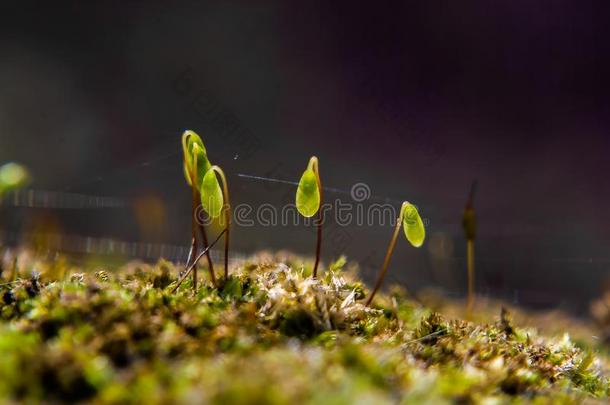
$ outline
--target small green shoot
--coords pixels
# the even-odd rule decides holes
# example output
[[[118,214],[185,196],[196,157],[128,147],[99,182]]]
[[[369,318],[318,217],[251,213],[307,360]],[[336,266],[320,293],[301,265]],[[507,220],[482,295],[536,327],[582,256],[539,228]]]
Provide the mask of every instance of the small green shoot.
[[[300,214],[307,218],[313,217],[318,212],[317,227],[317,234],[316,257],[312,274],[314,278],[317,277],[317,269],[319,264],[322,238],[323,210],[320,210],[323,195],[321,182],[319,172],[318,158],[314,156],[310,158],[308,165],[299,182],[296,194],[296,207]]]
[[[224,253],[225,257],[224,270],[225,282],[228,281],[228,269],[231,215],[230,202],[226,177],[222,169],[218,166],[214,165],[207,172],[204,176],[201,186],[201,203],[203,208],[210,217],[214,218],[218,218],[224,210],[225,216],[225,249]],[[222,179],[222,190],[218,181],[217,175]]]
[[[30,177],[28,170],[23,165],[11,162],[0,167],[0,198],[7,192],[23,187],[29,183]]]
[[[223,193],[214,170],[210,170],[204,175],[201,187],[201,200],[203,209],[213,218],[217,218],[221,214],[224,202]]]
[[[200,197],[201,180],[210,169],[211,165],[207,157],[206,149],[200,137],[194,131],[186,130],[182,135],[183,162],[184,174],[187,182],[191,188],[192,194],[191,229],[191,245],[186,265],[188,268],[192,261],[197,255],[198,247],[197,228],[201,234],[203,245],[206,255],[212,283],[216,287],[216,280],[211,257],[209,253],[207,235],[205,229],[197,220],[197,208],[199,204]],[[197,271],[195,267],[193,271],[193,289],[197,290]]]
[[[366,307],[370,305],[376,294],[382,285],[389,263],[392,254],[396,244],[401,227],[403,228],[406,239],[411,243],[411,245],[417,248],[423,245],[425,238],[425,230],[423,222],[416,207],[405,200],[402,205],[395,227],[394,231],[387,250],[381,270],[378,276],[376,284],[366,303]]]
[[[474,301],[474,267],[475,263],[474,254],[474,241],[476,236],[477,224],[475,211],[473,205],[475,192],[476,192],[477,183],[475,180],[472,184],[469,196],[464,210],[462,223],[467,243],[467,264],[468,284],[467,307],[467,318],[471,317]]]

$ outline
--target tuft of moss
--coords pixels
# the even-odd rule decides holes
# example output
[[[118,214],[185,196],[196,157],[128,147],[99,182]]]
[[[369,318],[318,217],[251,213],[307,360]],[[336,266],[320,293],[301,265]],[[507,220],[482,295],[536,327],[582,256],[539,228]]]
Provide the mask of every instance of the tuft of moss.
[[[288,255],[281,262],[265,254],[235,268],[228,280],[220,280],[220,289],[201,286],[195,295],[188,280],[172,295],[180,267],[164,260],[156,264],[130,263],[114,271],[71,267],[66,260],[41,264],[31,256],[20,258],[15,272],[20,278],[0,281],[0,401],[13,402],[175,403],[377,403],[576,402],[597,398],[608,400],[607,358],[575,344],[567,335],[543,336],[536,329],[520,327],[507,310],[499,311],[495,322],[469,322],[434,311],[409,298],[399,287],[377,297],[374,309],[363,305],[368,291],[342,258],[317,279],[308,277],[310,269],[302,260]],[[34,268],[48,270],[35,277],[28,275]]]

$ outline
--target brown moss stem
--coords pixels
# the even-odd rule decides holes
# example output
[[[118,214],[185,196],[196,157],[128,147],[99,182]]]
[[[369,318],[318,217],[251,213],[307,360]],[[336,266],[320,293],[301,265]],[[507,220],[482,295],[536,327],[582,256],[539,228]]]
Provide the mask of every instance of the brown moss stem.
[[[193,158],[193,162],[191,176],[192,204],[191,218],[192,230],[192,242],[191,247],[187,261],[187,268],[190,264],[191,258],[197,255],[198,248],[197,245],[197,227],[199,228],[202,238],[203,248],[205,251],[212,284],[216,287],[217,285],[211,257],[208,247],[208,243],[206,231],[202,224],[200,224],[197,217],[200,197],[197,186],[198,182],[197,169],[198,168],[197,155],[195,154]],[[193,288],[196,292],[198,283],[198,273],[196,268],[193,272]]]
[[[316,176],[317,186],[319,191],[320,197],[320,208],[318,211],[318,216],[316,225],[317,229],[316,256],[312,274],[314,278],[317,277],[317,271],[319,264],[320,260],[322,239],[323,215],[322,202],[323,204],[323,190],[321,181],[319,173],[318,160],[316,156],[313,156],[310,160],[309,164],[309,168],[313,170]]]
[[[198,248],[197,245],[197,234],[196,219],[198,202],[197,199],[197,189],[195,184],[196,174],[194,169],[192,178],[193,180],[191,189],[192,191],[192,199],[191,222],[191,233],[192,231],[191,247],[189,255],[189,259],[197,255]],[[196,269],[193,273],[193,288],[196,292],[197,288],[197,273]],[[187,260],[187,268],[190,264]],[[196,157],[195,162],[196,164]]]
[[[207,259],[210,276],[211,281],[214,287],[217,287],[217,282],[212,261],[210,251],[208,248],[208,242],[207,235],[206,231],[204,227],[201,223],[197,223],[202,237],[203,247],[206,252],[205,254]]]
[[[200,259],[209,252],[209,251],[227,231],[227,229],[224,229],[210,245],[206,248],[196,257],[191,265],[187,267],[187,268],[182,276],[178,281],[177,285],[173,288],[171,292],[175,293],[184,280],[189,276],[190,272],[195,269]]]
[[[467,259],[468,281],[468,285],[467,308],[467,318],[470,319],[472,314],[472,311],[474,303],[474,240],[468,238],[467,243]]]
[[[387,250],[381,270],[378,276],[376,284],[365,305],[370,306],[374,297],[382,285],[389,265],[390,259],[396,244],[397,240],[402,224],[405,211],[408,204],[407,202],[403,202],[399,216],[398,216],[394,231]]]

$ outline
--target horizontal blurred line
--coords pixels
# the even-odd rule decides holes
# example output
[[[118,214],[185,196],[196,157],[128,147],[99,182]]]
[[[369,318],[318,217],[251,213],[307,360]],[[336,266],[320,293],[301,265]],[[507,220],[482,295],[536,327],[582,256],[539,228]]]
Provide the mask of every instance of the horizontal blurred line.
[[[131,174],[134,170],[149,169],[154,166],[163,161],[181,155],[179,152],[172,152],[168,154],[159,154],[158,156],[145,160],[139,162],[139,163],[127,165],[126,167],[121,167],[111,170],[106,174],[95,176],[81,182],[77,184],[73,184],[65,187],[64,190],[68,191],[75,188],[86,186],[97,183],[112,180],[122,174],[129,173]]]
[[[238,177],[256,180],[270,182],[292,185],[297,186],[300,184],[297,182],[286,180],[273,178],[258,176],[249,175],[240,173],[237,174]],[[352,191],[331,187],[322,186],[323,191],[328,191],[334,193],[348,195],[352,196]],[[387,202],[402,203],[401,201],[382,196],[370,195],[365,199],[367,200],[369,199]]]
[[[553,258],[552,261],[555,262],[578,263],[610,263],[610,259],[606,258],[595,258],[591,257],[589,258]]]
[[[0,230],[0,237],[17,242],[21,240],[25,241],[34,240],[44,240],[43,249],[70,254],[104,255],[135,259],[150,260],[165,259],[176,263],[186,261],[190,246],[159,243],[137,242],[129,242],[120,239],[51,233],[22,234],[12,233],[4,233]],[[232,250],[230,254],[230,263],[243,262],[249,256]],[[212,259],[220,262],[224,261],[224,251],[210,250]]]
[[[272,182],[285,184],[298,186],[300,184],[297,182],[266,177],[256,176],[238,173],[237,175],[238,177],[252,179],[262,181]],[[349,195],[350,191],[329,187],[324,187],[323,185],[322,190]]]
[[[299,183],[297,182],[285,180],[270,178],[258,176],[249,175],[238,173],[237,175],[238,177],[251,179],[270,182],[280,183],[285,184],[294,185],[298,186]]]
[[[116,197],[98,196],[93,196],[67,192],[28,189],[14,191],[10,193],[2,199],[0,199],[0,206],[39,208],[66,209],[92,209],[115,208],[123,208],[129,205],[125,200]]]

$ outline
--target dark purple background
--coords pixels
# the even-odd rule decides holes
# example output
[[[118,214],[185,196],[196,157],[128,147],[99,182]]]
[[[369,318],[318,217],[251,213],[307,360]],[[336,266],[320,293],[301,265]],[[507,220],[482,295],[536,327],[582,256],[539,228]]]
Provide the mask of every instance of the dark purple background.
[[[34,188],[121,197],[131,201],[145,194],[162,199],[169,217],[165,229],[151,241],[185,245],[189,230],[189,194],[181,174],[179,136],[185,127],[202,133],[212,159],[228,171],[234,201],[280,205],[294,190],[289,186],[264,184],[235,176],[242,173],[296,180],[311,154],[319,155],[324,184],[348,190],[355,182],[369,183],[375,195],[415,201],[429,220],[429,246],[416,251],[401,240],[392,264],[391,276],[410,287],[439,286],[459,295],[464,291],[464,243],[459,223],[469,185],[475,177],[480,182],[476,205],[480,225],[477,252],[477,290],[534,305],[561,305],[580,310],[606,286],[610,264],[609,116],[610,29],[608,1],[527,0],[441,1],[348,3],[332,5],[325,2],[209,2],[64,3],[0,6],[0,161],[17,160],[30,166],[35,176]],[[65,233],[134,240],[145,239],[139,231],[132,210],[63,210],[44,213],[13,209],[23,219],[10,224],[20,229],[40,216],[54,216]],[[342,252],[366,263],[365,276],[370,280],[381,261],[390,232],[387,227],[330,229],[324,255],[329,259]],[[300,227],[235,229],[235,248],[245,252],[285,248],[307,254],[313,251],[314,231]],[[440,255],[433,246],[454,246]]]

